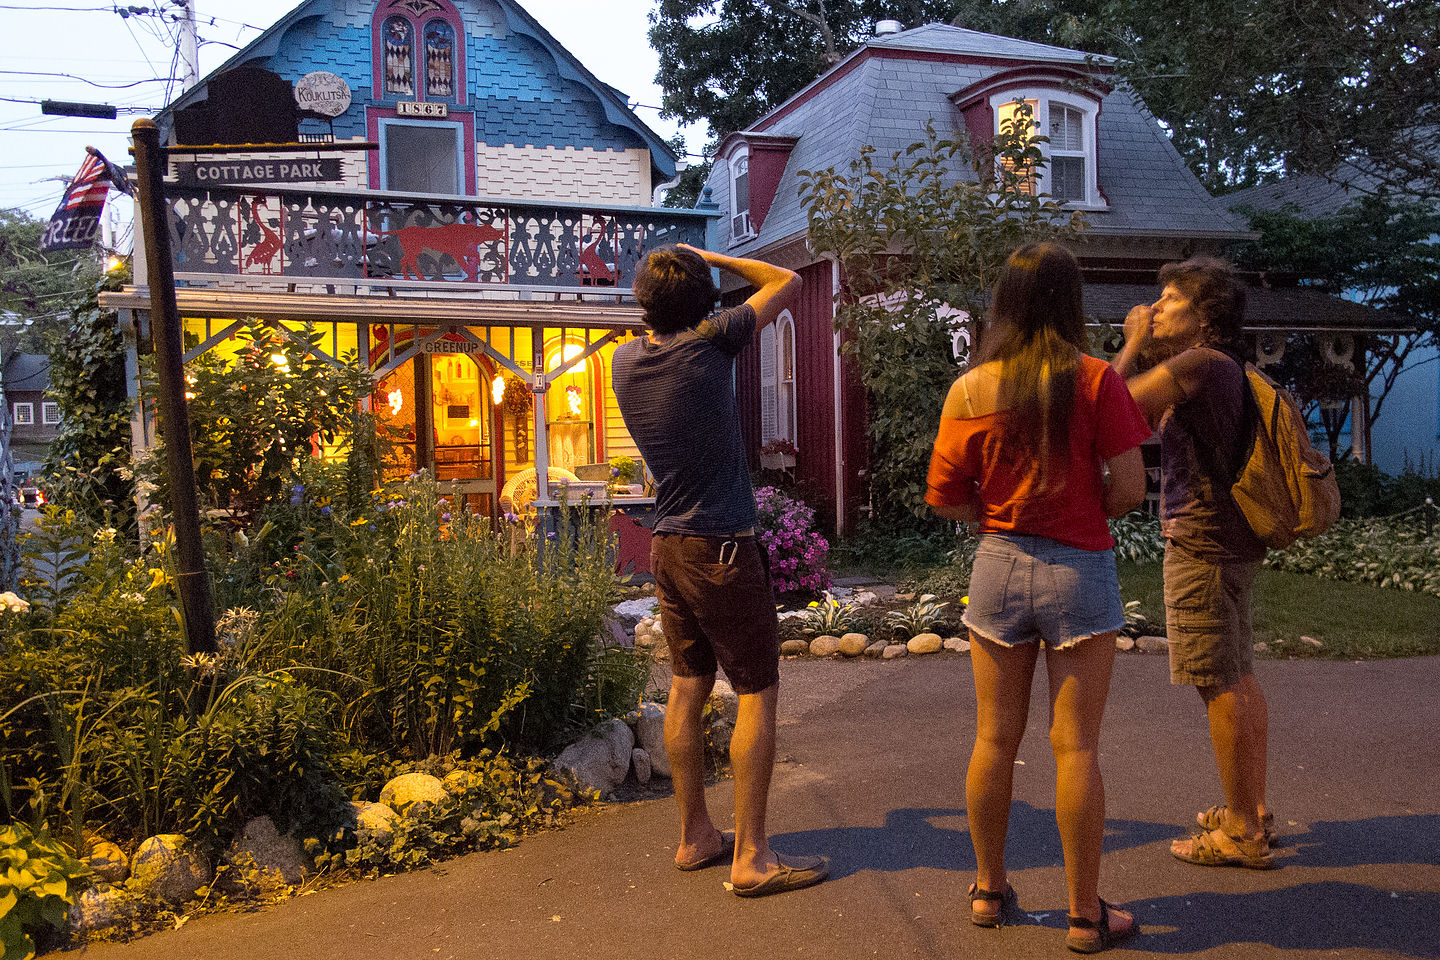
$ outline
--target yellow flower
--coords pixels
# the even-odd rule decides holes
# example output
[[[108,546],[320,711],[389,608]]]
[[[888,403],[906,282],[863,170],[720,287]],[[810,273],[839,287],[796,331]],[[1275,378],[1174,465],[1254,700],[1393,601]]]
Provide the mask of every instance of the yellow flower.
[[[357,527],[365,524],[369,522],[366,518],[360,517],[353,521],[350,525],[352,527]]]
[[[151,582],[147,590],[153,590],[164,585],[168,582],[168,578],[166,574],[162,569],[152,567],[149,571],[152,577]]]
[[[961,598],[961,603],[964,605],[968,605],[970,599],[967,594]]]

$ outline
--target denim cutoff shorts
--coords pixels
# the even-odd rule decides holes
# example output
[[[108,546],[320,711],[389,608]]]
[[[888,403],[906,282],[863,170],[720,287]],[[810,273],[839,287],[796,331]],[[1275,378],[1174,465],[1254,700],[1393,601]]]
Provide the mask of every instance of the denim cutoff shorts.
[[[1054,649],[1063,649],[1096,634],[1119,630],[1125,623],[1113,550],[1084,550],[1040,536],[1009,534],[984,534],[977,547],[969,590],[969,601],[962,622],[977,635],[1007,647],[1041,639]]]

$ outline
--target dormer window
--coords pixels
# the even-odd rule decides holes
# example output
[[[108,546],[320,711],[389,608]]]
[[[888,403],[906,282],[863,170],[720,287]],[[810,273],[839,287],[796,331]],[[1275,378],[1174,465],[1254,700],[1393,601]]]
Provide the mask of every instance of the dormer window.
[[[460,78],[464,76],[464,50],[462,21],[449,0],[380,0],[372,21],[372,39],[375,69],[375,97],[384,100],[413,100],[463,104],[466,98]]]
[[[1058,89],[1028,88],[1019,90],[1012,89],[990,95],[989,102],[994,120],[994,134],[1016,121],[1022,103],[1029,108],[1032,131],[1049,139],[1038,145],[1047,162],[1032,173],[1032,192],[1048,195],[1057,201],[1076,208],[1105,209],[1108,205],[1098,186],[1096,156],[1096,123],[1099,111],[1099,104],[1075,92]]]
[[[749,165],[749,149],[741,145],[733,152],[729,160],[730,188],[730,232],[732,245],[756,237],[751,215]]]

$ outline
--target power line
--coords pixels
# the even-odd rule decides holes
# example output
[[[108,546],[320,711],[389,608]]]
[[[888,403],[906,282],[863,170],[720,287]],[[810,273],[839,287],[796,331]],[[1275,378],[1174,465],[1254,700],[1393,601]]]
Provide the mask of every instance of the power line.
[[[152,82],[170,82],[175,77],[160,77],[143,79],[128,83],[111,84],[94,81],[68,73],[4,70],[0,70],[0,75],[8,75],[65,78],[79,81],[97,87],[111,89],[125,89]]]

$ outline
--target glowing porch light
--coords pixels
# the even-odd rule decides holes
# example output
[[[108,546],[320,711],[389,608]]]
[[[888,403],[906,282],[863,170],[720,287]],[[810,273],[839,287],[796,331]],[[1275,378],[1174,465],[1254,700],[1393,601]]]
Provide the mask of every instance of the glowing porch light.
[[[276,353],[271,355],[269,359],[275,367],[283,372],[288,372],[289,368],[288,360],[283,353]]]
[[[389,392],[387,398],[391,411],[392,416],[398,416],[403,406],[403,392],[398,388]]]
[[[581,345],[571,343],[563,346],[559,353],[558,363],[556,363],[554,368],[558,368],[573,359],[580,358],[586,349]],[[576,374],[584,372],[586,368],[586,363],[585,359],[580,359],[573,367],[566,371],[567,374]]]
[[[583,401],[579,387],[574,385],[566,386],[566,398],[570,414],[578,418],[582,412],[583,406]]]
[[[498,406],[502,403],[505,394],[506,384],[503,376],[498,374],[493,378],[491,386],[493,403]]]

